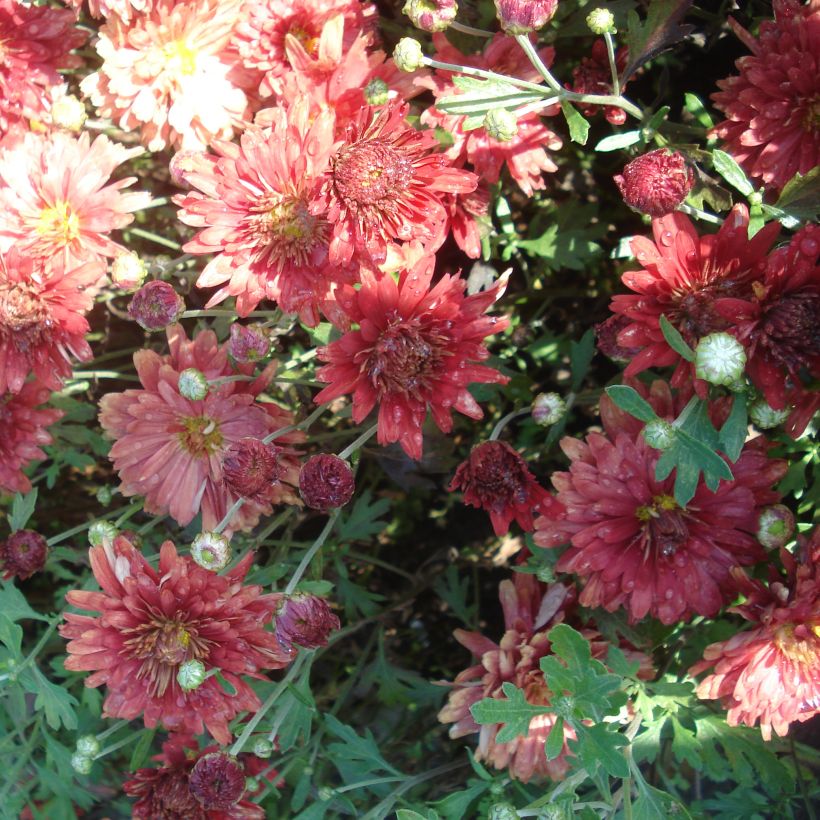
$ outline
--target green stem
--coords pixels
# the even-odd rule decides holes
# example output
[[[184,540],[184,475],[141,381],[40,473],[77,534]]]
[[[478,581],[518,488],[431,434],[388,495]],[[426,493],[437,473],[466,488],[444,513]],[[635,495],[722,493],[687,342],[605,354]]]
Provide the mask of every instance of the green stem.
[[[196,310],[187,310],[182,314],[181,318],[212,318],[226,316],[238,318],[236,311],[225,309],[198,309]],[[268,317],[280,314],[278,311],[252,311],[242,318],[251,318]]]
[[[499,81],[543,94],[546,90],[543,85],[538,84],[490,71],[480,69],[470,66],[465,66],[443,62],[426,57],[423,57],[423,64],[430,67],[461,74]]]
[[[45,645],[59,624],[61,618],[59,615],[54,617],[49,626],[33,649],[17,668],[14,671],[17,676],[20,672],[33,662],[34,659]]]
[[[338,517],[340,510],[337,509],[332,511],[323,529],[313,544],[305,554],[286,587],[284,595],[290,595],[294,591],[304,573],[319,550],[327,539]]]
[[[491,441],[497,440],[501,433],[510,421],[517,417],[527,414],[531,412],[531,408],[528,407],[517,410],[511,412],[506,415],[496,424],[491,433],[488,440]]]
[[[323,404],[313,411],[310,415],[300,422],[277,429],[261,440],[267,445],[277,438],[288,433],[301,429],[306,429],[322,414],[328,409],[328,405]]]
[[[136,227],[128,227],[127,232],[134,235],[151,241],[155,243],[176,251],[182,250],[180,244],[152,232]]]
[[[552,74],[544,63],[530,39],[528,34],[515,35],[516,40],[525,53],[532,64],[551,89],[562,94],[565,90]]]
[[[124,719],[116,722],[100,733],[96,735],[96,740],[101,741],[118,731],[121,728],[128,725],[129,721]]]
[[[340,452],[338,457],[342,459],[346,459],[364,445],[378,430],[378,424],[374,424],[343,450]]]
[[[713,224],[722,225],[724,221],[721,217],[684,203],[678,206],[678,210],[693,217]]]
[[[614,41],[611,32],[605,32],[603,36],[605,40],[607,49],[607,53],[611,71],[613,92],[614,96],[620,96],[620,79],[618,73],[615,54]]]
[[[480,29],[454,21],[449,24],[451,29],[465,34],[485,38],[493,38],[494,33]]]
[[[98,370],[94,371],[74,371],[70,380],[91,379],[112,379],[132,381],[140,381],[139,376],[127,374],[123,374],[117,371],[109,370]]]
[[[128,507],[109,512],[103,515],[99,516],[94,520],[70,529],[47,540],[47,546],[53,546],[79,533],[86,531],[98,520],[108,520],[127,513],[131,510],[135,512],[143,507],[141,502],[136,502]]]
[[[96,760],[102,758],[115,751],[131,743],[137,737],[143,733],[144,729],[141,728],[101,750],[93,759]]]
[[[214,533],[219,534],[223,532],[229,524],[234,516],[243,505],[245,501],[245,497],[239,497],[228,510],[223,518],[215,528]]]

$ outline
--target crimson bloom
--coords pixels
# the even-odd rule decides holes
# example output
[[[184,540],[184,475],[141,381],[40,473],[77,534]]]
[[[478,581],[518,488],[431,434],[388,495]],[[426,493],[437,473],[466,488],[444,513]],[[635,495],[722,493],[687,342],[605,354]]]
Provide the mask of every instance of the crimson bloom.
[[[643,423],[616,408],[607,395],[600,400],[604,434],[591,432],[583,442],[567,436],[560,445],[571,461],[569,472],[553,473],[552,482],[557,491],[556,502],[536,523],[535,543],[545,548],[571,542],[556,564],[557,571],[577,573],[586,582],[579,601],[586,607],[601,606],[610,611],[625,607],[632,623],[650,615],[669,625],[695,614],[714,616],[723,603],[735,595],[730,568],[751,564],[766,557],[755,536],[762,508],[779,500],[779,494],[770,488],[786,473],[786,461],[767,458],[767,444],[761,436],[747,443],[732,468],[734,480],[721,482],[714,493],[701,481],[692,500],[682,509],[673,496],[674,475],[658,482],[654,471],[661,452],[648,446],[642,435]],[[675,401],[667,384],[657,380],[649,390],[635,383],[661,418],[671,422],[682,408],[682,396]],[[713,413],[720,415],[725,408],[715,406]]]
[[[69,640],[66,670],[93,673],[84,680],[87,687],[108,686],[102,716],[132,720],[141,715],[149,729],[161,724],[168,730],[200,734],[206,729],[220,744],[227,744],[232,737],[227,724],[242,711],[255,712],[261,703],[244,678],[265,679],[260,670],[283,668],[294,658],[265,627],[271,620],[277,604],[277,595],[263,595],[261,586],[242,586],[254,558],[250,552],[224,576],[199,567],[189,556],[179,556],[173,543],[167,540],[160,548],[159,569],[155,570],[129,541],[120,535],[115,540],[89,550],[91,566],[102,592],[72,590],[65,596],[72,606],[100,613],[97,617],[67,613],[59,632]],[[226,691],[215,676],[208,677],[196,688],[184,691],[176,680],[180,665],[194,659],[217,671],[236,693]]]
[[[3,571],[3,578],[7,580],[14,576],[23,580],[44,568],[48,554],[48,546],[45,537],[35,531],[23,529],[11,533],[5,542],[0,542],[0,566]]]
[[[808,721],[820,713],[820,553],[820,530],[816,530],[805,549],[804,561],[798,562],[785,550],[781,550],[781,557],[788,573],[787,581],[775,576],[768,585],[749,578],[739,567],[732,571],[737,585],[746,598],[745,604],[731,608],[753,624],[754,628],[738,633],[726,641],[713,644],[706,648],[703,659],[690,669],[690,675],[697,675],[708,669],[714,669],[698,686],[697,693],[701,699],[719,699],[728,712],[727,721],[731,726],[759,724],[763,738],[770,741],[773,729],[778,736],[786,736],[792,723]]]
[[[424,256],[413,269],[402,271],[398,283],[388,274],[379,278],[363,272],[361,290],[345,287],[339,298],[342,309],[358,327],[319,351],[320,359],[329,363],[317,371],[318,379],[329,384],[314,398],[318,405],[352,393],[353,421],[360,424],[378,403],[378,442],[384,445],[397,441],[412,459],[422,458],[422,427],[429,409],[438,427],[447,434],[452,428],[452,409],[475,419],[483,417],[481,409],[466,387],[472,383],[506,383],[507,378],[494,369],[477,363],[490,356],[482,340],[507,326],[507,319],[484,316],[485,311],[502,294],[505,280],[482,292],[465,297],[466,281],[447,274],[431,287],[434,259]]]
[[[612,86],[612,75],[605,39],[598,39],[593,44],[589,57],[584,57],[572,73],[573,81],[568,87],[572,91],[582,94],[611,95],[613,91]],[[614,125],[623,125],[627,117],[625,110],[615,106],[603,106],[604,115],[607,121]],[[616,50],[616,68],[620,73],[625,69],[628,58],[628,50],[624,47]],[[585,116],[590,117],[595,115],[602,107],[596,104],[580,103],[579,107]]]
[[[775,19],[762,22],[757,40],[732,20],[735,31],[753,53],[735,61],[739,74],[716,83],[721,90],[711,96],[715,104],[728,118],[715,126],[714,132],[725,141],[727,149],[752,178],[760,180],[766,188],[778,191],[797,173],[806,174],[820,163],[820,128],[818,124],[818,100],[820,96],[820,5],[814,0],[806,4],[793,0],[774,0]]]
[[[635,209],[655,217],[660,217],[672,212],[683,202],[694,184],[694,174],[683,156],[678,152],[662,148],[638,156],[625,166],[621,175],[616,175],[614,179],[626,204]]]

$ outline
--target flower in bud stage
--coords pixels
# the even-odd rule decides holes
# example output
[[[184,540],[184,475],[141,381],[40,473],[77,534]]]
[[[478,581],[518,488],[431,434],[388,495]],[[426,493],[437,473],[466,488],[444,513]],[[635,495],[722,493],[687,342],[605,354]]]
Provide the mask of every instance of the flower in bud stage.
[[[143,282],[147,274],[147,266],[137,253],[130,251],[118,255],[112,262],[110,274],[113,283],[122,288],[127,289],[139,287]]]
[[[512,35],[526,34],[541,28],[552,18],[557,8],[558,0],[495,0],[496,11],[501,27],[507,34]]]
[[[93,765],[93,759],[76,751],[71,758],[71,766],[74,771],[82,775],[86,775],[90,773]]]
[[[386,104],[389,99],[389,87],[385,81],[377,77],[369,81],[365,87],[364,92],[365,102],[369,105],[377,106]]]
[[[93,758],[99,753],[101,746],[95,735],[85,735],[78,738],[76,745],[76,754],[84,757]]]
[[[517,820],[519,816],[518,813],[513,805],[507,802],[491,804],[487,817],[490,820]]]
[[[40,534],[31,530],[23,529],[13,532],[5,542],[0,543],[0,564],[2,564],[3,578],[7,580],[15,576],[23,581],[44,567],[48,553],[48,546],[45,538]]]
[[[602,35],[606,33],[613,34],[616,32],[614,16],[611,11],[605,8],[595,8],[587,15],[586,20],[588,26],[592,33]]]
[[[566,411],[566,404],[562,398],[555,392],[538,394],[532,404],[531,414],[533,421],[540,426],[547,427],[551,426],[559,421],[564,415]]]
[[[280,605],[275,617],[275,633],[278,640],[286,647],[290,647],[294,644],[308,649],[326,645],[330,633],[340,627],[340,620],[331,610],[326,600],[317,596],[297,593],[291,596],[286,596]]]
[[[245,772],[238,759],[224,752],[214,752],[200,757],[192,769],[189,779],[189,791],[206,811],[229,811],[241,798],[245,791]]]
[[[622,174],[613,177],[626,204],[632,208],[653,217],[662,217],[676,210],[686,198],[694,185],[694,173],[682,155],[678,152],[662,148],[640,156],[633,160],[624,167]]]
[[[191,546],[191,556],[198,565],[206,569],[217,571],[227,566],[230,561],[232,552],[230,544],[227,538],[219,533],[211,532],[202,532],[196,536]]]
[[[771,550],[783,548],[792,537],[795,527],[794,515],[789,508],[782,504],[776,504],[764,509],[759,516],[757,536],[759,542],[767,549]]]
[[[646,424],[642,433],[645,440],[650,447],[661,451],[670,449],[675,442],[677,432],[675,427],[669,422],[663,419],[654,419]]]
[[[270,757],[273,751],[273,744],[266,738],[259,738],[254,742],[253,749],[253,754],[259,758],[266,759]]]
[[[169,172],[172,182],[180,188],[191,188],[186,179],[188,175],[197,171],[202,165],[207,155],[204,152],[192,150],[183,150],[176,153],[171,159],[169,165]]]
[[[458,9],[456,0],[407,0],[403,8],[403,12],[413,23],[417,28],[430,32],[439,32],[445,30],[455,19]]]
[[[484,127],[487,133],[491,138],[500,142],[508,142],[515,138],[518,133],[518,128],[517,119],[515,113],[503,108],[495,108],[487,111],[484,120]]]
[[[300,494],[306,505],[314,509],[323,510],[334,509],[344,506],[351,498],[355,490],[355,480],[350,464],[333,454],[318,454],[309,458],[300,471],[299,480]]]
[[[107,542],[112,542],[119,532],[116,526],[108,521],[96,521],[90,527],[88,533],[88,539],[91,546],[99,546]]]
[[[763,399],[759,399],[753,403],[749,409],[749,416],[753,424],[760,429],[772,429],[781,425],[788,419],[792,408],[788,406],[780,411],[773,408]]]
[[[176,679],[181,689],[187,692],[197,689],[204,681],[207,675],[205,666],[200,660],[192,659],[182,663],[178,669]]]
[[[223,481],[227,488],[236,495],[263,504],[268,500],[271,487],[278,483],[281,475],[279,457],[281,449],[272,444],[267,444],[258,439],[247,437],[232,444],[223,457]]]
[[[87,118],[87,113],[84,104],[76,96],[68,94],[57,98],[53,103],[50,112],[51,121],[53,125],[64,130],[76,133],[82,130]]]
[[[400,39],[393,52],[393,59],[396,66],[399,70],[406,72],[413,72],[420,68],[424,63],[424,57],[420,43],[416,39],[406,37]]]
[[[234,360],[240,363],[250,363],[260,361],[269,355],[271,347],[270,338],[264,329],[256,324],[244,325],[237,323],[232,323],[230,330],[230,338],[228,344],[228,349]]]
[[[695,365],[696,377],[715,385],[731,386],[742,377],[746,362],[746,355],[743,345],[728,333],[717,332],[708,335],[700,339],[695,350]]]
[[[179,378],[178,385],[181,396],[190,400],[195,401],[203,400],[207,396],[209,388],[207,377],[199,370],[195,368],[188,368],[179,373]]]
[[[112,501],[113,495],[111,488],[107,485],[103,485],[96,490],[96,498],[99,503],[107,507]]]
[[[153,280],[143,285],[134,295],[128,307],[129,317],[140,325],[144,330],[151,331],[161,330],[177,321],[186,308],[182,298],[169,283],[159,280]]]

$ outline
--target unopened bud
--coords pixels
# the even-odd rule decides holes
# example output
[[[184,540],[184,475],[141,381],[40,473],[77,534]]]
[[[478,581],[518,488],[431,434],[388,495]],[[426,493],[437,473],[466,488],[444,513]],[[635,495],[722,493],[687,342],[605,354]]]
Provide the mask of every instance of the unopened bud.
[[[207,675],[205,666],[201,661],[193,659],[181,664],[177,673],[176,679],[181,689],[186,692],[195,690],[203,683]]]
[[[108,485],[102,485],[97,490],[95,495],[98,502],[107,507],[111,502],[113,497],[113,493],[111,489]]]
[[[125,289],[136,288],[142,284],[147,274],[147,266],[137,253],[130,251],[118,255],[111,264],[111,279],[118,286]]]
[[[93,766],[93,761],[91,757],[75,752],[71,758],[71,766],[74,771],[82,775],[86,775],[90,773]]]
[[[207,396],[209,388],[208,381],[205,375],[199,370],[195,368],[187,368],[179,374],[178,384],[179,392],[183,397],[193,401],[203,400]]]
[[[334,788],[326,786],[321,786],[317,791],[317,795],[318,799],[322,802],[327,802],[333,799],[336,795],[336,791]]]
[[[531,412],[533,421],[540,426],[546,427],[554,425],[563,418],[566,411],[566,404],[562,398],[555,392],[538,394],[533,402]]]
[[[207,169],[208,157],[204,152],[191,150],[182,150],[175,154],[170,161],[169,166],[170,177],[174,184],[181,188],[191,188],[187,180],[188,175],[202,169]]]
[[[57,98],[51,106],[50,115],[52,124],[59,128],[76,133],[82,130],[87,118],[87,113],[83,102],[73,95],[66,95]]]
[[[786,545],[793,535],[795,527],[794,515],[789,508],[782,504],[776,504],[764,509],[759,516],[757,536],[759,542],[767,549],[771,550],[778,549]]]
[[[160,330],[177,321],[186,308],[182,298],[169,283],[159,280],[153,280],[143,285],[134,295],[128,307],[128,313],[131,319],[135,321],[144,329],[150,331]]]
[[[455,19],[458,9],[456,0],[407,0],[402,12],[407,15],[416,27],[428,32],[439,32],[445,30]]]
[[[624,167],[622,174],[613,177],[626,204],[632,208],[653,217],[660,217],[675,211],[686,198],[694,184],[694,173],[683,156],[678,152],[662,148],[640,156],[633,160]]]
[[[749,416],[752,422],[760,429],[771,429],[779,426],[785,422],[790,414],[792,408],[788,407],[781,410],[777,410],[773,408],[763,399],[759,399],[753,403],[749,409]]]
[[[213,752],[198,759],[190,774],[188,784],[189,791],[206,811],[219,811],[223,812],[231,810],[241,798],[245,791],[245,774],[242,766],[236,758],[224,752]]]
[[[519,815],[514,806],[507,802],[500,802],[490,806],[487,816],[487,820],[518,820]]]
[[[279,458],[281,449],[272,444],[266,444],[260,440],[248,437],[233,443],[223,457],[223,481],[226,487],[237,496],[261,503],[265,503],[269,496],[271,487],[279,482],[281,473]]]
[[[0,561],[2,565],[3,577],[7,579],[14,577],[24,580],[45,567],[48,554],[48,546],[45,537],[35,531],[27,529],[23,529],[12,532],[5,542],[0,543]]]
[[[108,521],[95,521],[89,529],[88,534],[89,543],[93,546],[100,546],[107,542],[112,542],[120,532],[115,525]]]
[[[355,490],[355,481],[351,467],[347,462],[333,454],[318,454],[309,458],[300,471],[299,480],[300,494],[306,505],[314,509],[327,510],[341,507],[348,503]]]
[[[367,104],[377,106],[386,104],[389,99],[389,87],[385,81],[379,78],[374,78],[365,86],[364,93],[365,100]]]
[[[250,363],[259,361],[267,357],[270,352],[270,338],[265,329],[255,324],[243,325],[235,322],[231,326],[228,347],[231,356],[239,363]]]
[[[253,754],[257,757],[264,759],[266,759],[270,757],[273,751],[273,744],[266,738],[258,738],[254,743],[253,750]]]
[[[712,384],[729,386],[736,382],[742,377],[746,362],[746,355],[743,345],[728,333],[716,332],[701,338],[695,350],[695,367],[696,377]]]
[[[592,33],[602,35],[606,33],[612,34],[616,32],[614,16],[611,11],[605,8],[595,8],[586,16],[586,22]]]
[[[495,0],[497,17],[503,30],[510,35],[526,34],[541,28],[552,18],[557,8],[558,0]]]
[[[79,737],[76,743],[76,754],[90,758],[96,757],[100,750],[100,744],[95,735],[86,735]]]
[[[424,55],[420,44],[416,39],[406,37],[400,39],[393,52],[393,59],[396,66],[399,70],[406,72],[413,72],[420,68],[424,63]]]
[[[191,546],[191,556],[198,565],[206,569],[217,571],[227,566],[231,559],[232,552],[230,543],[226,537],[218,533],[212,532],[202,532],[196,536]]]
[[[516,137],[518,133],[518,128],[516,115],[512,112],[504,108],[496,108],[488,110],[484,119],[484,127],[488,135],[495,140],[502,142],[506,142],[510,141]]]
[[[642,434],[645,440],[650,447],[663,451],[672,447],[675,442],[677,434],[676,429],[672,424],[665,420],[661,419],[655,419],[648,422],[645,426]]]
[[[317,596],[298,593],[284,598],[276,614],[274,629],[277,638],[284,646],[289,648],[294,644],[308,649],[326,645],[330,633],[340,628],[340,622],[337,616],[333,613],[325,599]]]

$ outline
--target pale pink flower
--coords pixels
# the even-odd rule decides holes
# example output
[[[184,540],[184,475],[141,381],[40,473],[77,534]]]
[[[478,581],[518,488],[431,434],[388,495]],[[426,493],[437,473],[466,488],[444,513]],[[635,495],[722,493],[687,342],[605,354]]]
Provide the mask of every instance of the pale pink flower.
[[[116,17],[125,22],[129,21],[135,14],[146,13],[154,6],[154,0],[62,0],[65,4],[74,9],[78,17],[83,7],[87,6],[89,14],[94,18],[106,17]]]

